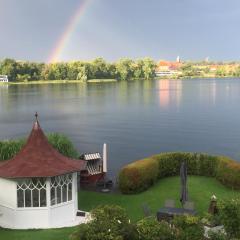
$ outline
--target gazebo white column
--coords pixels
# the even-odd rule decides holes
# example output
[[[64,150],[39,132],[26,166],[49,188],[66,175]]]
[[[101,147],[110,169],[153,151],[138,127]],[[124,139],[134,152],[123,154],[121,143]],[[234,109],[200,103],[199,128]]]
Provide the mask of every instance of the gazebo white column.
[[[50,178],[47,178],[46,181],[46,199],[47,207],[49,208],[51,205],[51,182]]]

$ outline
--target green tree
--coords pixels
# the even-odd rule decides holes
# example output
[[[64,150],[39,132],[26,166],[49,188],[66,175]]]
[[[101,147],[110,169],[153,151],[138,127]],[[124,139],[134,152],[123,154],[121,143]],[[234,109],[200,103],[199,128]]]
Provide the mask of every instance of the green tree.
[[[141,59],[137,59],[139,60],[136,60],[132,67],[133,71],[133,77],[136,79],[140,79],[144,78],[143,68],[144,64],[144,61]]]
[[[148,58],[144,58],[143,60],[143,64],[142,69],[143,67],[143,72],[144,78],[148,80],[149,79],[153,78],[155,75],[156,64],[155,63],[152,59]]]
[[[48,64],[50,65],[46,65],[43,69],[41,75],[42,79],[47,80],[56,80],[55,75],[54,68],[54,64]]]
[[[111,63],[107,64],[107,66],[108,78],[112,79],[116,79],[117,77],[116,69],[116,65],[112,63]]]
[[[108,69],[106,61],[102,58],[98,58],[96,59],[91,63],[92,65],[93,74],[94,78],[98,79],[107,78],[108,76]]]
[[[21,62],[17,62],[17,70],[18,68],[17,80],[21,81],[24,80],[40,80],[41,78],[41,73],[44,66],[44,64],[42,63],[38,63],[23,61]]]
[[[200,75],[200,72],[197,67],[193,67],[195,66],[191,63],[185,63],[187,64],[183,64],[182,68],[181,66],[182,75],[187,77],[198,76]]]
[[[235,70],[236,71],[232,74],[235,75],[233,76],[240,77],[240,66],[238,66]]]
[[[223,77],[227,75],[227,73],[225,67],[221,66],[222,67],[217,68],[216,72],[216,76],[221,77]]]
[[[89,75],[91,75],[91,70],[92,72],[91,65],[89,63],[81,61],[75,61],[73,62],[69,62],[67,65],[68,70],[67,73],[67,79],[72,80],[82,79],[80,77],[84,78],[87,77],[86,79],[89,79]]]
[[[27,81],[31,79],[31,76],[28,74],[17,74],[16,80],[19,81]]]
[[[79,62],[71,62],[67,63],[67,69],[68,67],[67,75],[67,79],[70,80],[76,80],[79,72],[79,64],[80,66]]]
[[[134,64],[133,60],[126,58],[122,58],[124,59],[120,59],[116,64],[116,71],[119,79],[122,80],[128,80],[132,78],[133,76],[133,62]]]
[[[54,74],[54,78],[57,80],[66,80],[67,78],[67,64],[65,63],[57,63],[52,65]]]
[[[77,80],[81,80],[85,82],[86,82],[88,78],[88,74],[85,66],[83,66],[79,68],[79,71],[77,76]]]
[[[18,73],[17,69],[18,71],[17,62],[15,60],[11,59],[6,59],[4,60],[3,60],[0,67],[1,73],[1,74],[9,76],[8,77],[9,81],[15,81]]]

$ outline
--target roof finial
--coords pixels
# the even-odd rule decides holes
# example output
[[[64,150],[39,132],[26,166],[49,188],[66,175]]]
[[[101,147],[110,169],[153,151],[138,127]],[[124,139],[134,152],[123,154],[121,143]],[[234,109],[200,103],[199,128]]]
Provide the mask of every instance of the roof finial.
[[[35,116],[37,122],[38,120],[38,113],[36,111]]]

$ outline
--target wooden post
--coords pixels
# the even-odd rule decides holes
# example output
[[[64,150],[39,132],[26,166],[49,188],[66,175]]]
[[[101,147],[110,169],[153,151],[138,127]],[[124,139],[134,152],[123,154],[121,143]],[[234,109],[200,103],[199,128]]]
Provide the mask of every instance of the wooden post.
[[[106,173],[107,173],[107,145],[108,144],[104,143],[103,148],[103,172]]]

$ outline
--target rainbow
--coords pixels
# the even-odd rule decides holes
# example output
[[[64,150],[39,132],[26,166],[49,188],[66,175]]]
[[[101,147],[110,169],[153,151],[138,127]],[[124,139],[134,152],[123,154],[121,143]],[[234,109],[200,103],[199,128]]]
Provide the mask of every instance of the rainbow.
[[[65,48],[78,25],[80,20],[84,14],[91,1],[92,0],[81,0],[79,6],[74,15],[70,18],[69,22],[66,27],[65,30],[57,42],[52,52],[49,57],[47,62],[50,63],[58,62],[60,57],[62,53]]]

